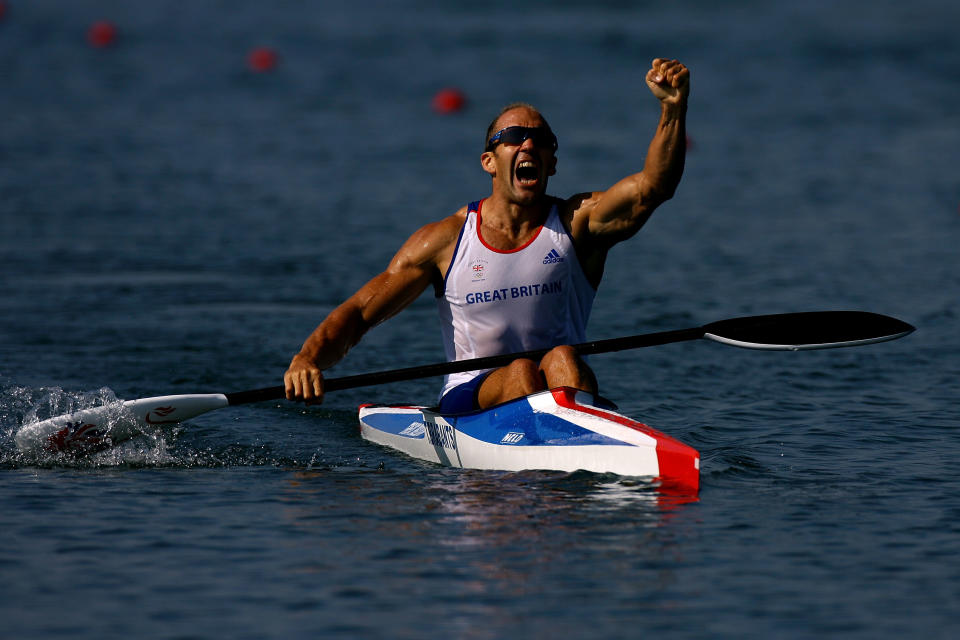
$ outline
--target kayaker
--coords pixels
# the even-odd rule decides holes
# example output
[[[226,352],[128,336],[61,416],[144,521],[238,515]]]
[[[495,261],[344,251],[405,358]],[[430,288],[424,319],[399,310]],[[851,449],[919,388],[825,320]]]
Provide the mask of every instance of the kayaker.
[[[581,193],[564,200],[547,195],[548,178],[556,172],[558,141],[546,120],[531,104],[510,104],[494,119],[485,135],[481,166],[492,177],[491,195],[413,233],[385,269],[329,314],[309,336],[283,376],[287,398],[314,404],[323,401],[323,371],[341,360],[369,329],[398,313],[432,285],[438,304],[447,359],[455,360],[552,347],[539,363],[521,358],[497,370],[453,374],[445,380],[440,403],[442,411],[453,412],[482,408],[548,388],[567,386],[596,393],[598,384],[592,371],[569,345],[585,342],[585,329],[596,288],[601,280],[608,250],[614,245],[633,236],[661,203],[672,197],[683,173],[686,141],[685,116],[689,91],[689,70],[677,60],[655,59],[644,80],[661,105],[661,116],[642,169],[601,192]]]

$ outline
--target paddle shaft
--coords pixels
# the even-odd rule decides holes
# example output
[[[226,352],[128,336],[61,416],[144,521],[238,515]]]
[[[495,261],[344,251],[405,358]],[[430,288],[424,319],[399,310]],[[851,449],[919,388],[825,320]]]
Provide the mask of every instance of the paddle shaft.
[[[445,375],[461,372],[502,367],[520,358],[539,360],[552,349],[546,348],[524,352],[504,354],[472,359],[447,362],[334,378],[325,379],[323,389],[327,392]],[[582,355],[586,355],[659,345],[703,338],[705,329],[700,327],[594,341],[574,345],[575,350]],[[230,405],[234,405],[286,398],[283,385],[265,388],[225,394]]]

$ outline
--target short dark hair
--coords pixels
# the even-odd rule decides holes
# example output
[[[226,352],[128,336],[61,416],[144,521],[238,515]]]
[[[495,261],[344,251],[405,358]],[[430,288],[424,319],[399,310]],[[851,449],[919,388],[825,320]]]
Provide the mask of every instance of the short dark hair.
[[[490,123],[487,129],[483,144],[484,151],[486,151],[490,139],[497,131],[496,127],[499,120],[503,115],[512,110],[520,108],[525,108],[536,112],[543,120],[547,128],[552,132],[552,129],[543,114],[533,105],[527,102],[518,101],[509,104],[503,107],[496,116]]]

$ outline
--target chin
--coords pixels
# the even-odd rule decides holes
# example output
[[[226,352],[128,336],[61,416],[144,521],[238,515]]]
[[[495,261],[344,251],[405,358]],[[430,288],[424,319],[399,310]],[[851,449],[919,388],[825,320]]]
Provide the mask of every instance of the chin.
[[[532,204],[538,201],[544,197],[546,192],[545,184],[539,184],[531,186],[515,186],[514,191],[516,198],[526,204]]]
[[[515,195],[515,203],[526,206],[536,204],[543,199],[544,195],[542,192],[531,193],[529,192],[522,192]]]

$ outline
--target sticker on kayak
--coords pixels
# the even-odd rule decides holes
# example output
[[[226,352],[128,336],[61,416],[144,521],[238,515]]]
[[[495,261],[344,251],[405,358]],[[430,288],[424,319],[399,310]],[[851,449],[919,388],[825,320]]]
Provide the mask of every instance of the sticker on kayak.
[[[456,440],[453,427],[448,424],[437,422],[427,422],[425,426],[428,440],[433,446],[448,449],[457,450]]]
[[[426,428],[423,422],[415,422],[399,432],[399,435],[414,438],[419,438],[423,436]]]

